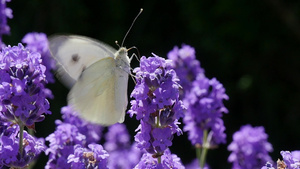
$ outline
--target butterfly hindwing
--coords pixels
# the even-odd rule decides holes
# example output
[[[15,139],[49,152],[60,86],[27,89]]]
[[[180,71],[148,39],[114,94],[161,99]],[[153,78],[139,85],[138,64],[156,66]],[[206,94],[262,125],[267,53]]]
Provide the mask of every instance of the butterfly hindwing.
[[[123,122],[124,118],[124,114],[126,109],[127,104],[127,88],[128,74],[123,78],[119,78],[117,71],[120,71],[115,66],[115,60],[112,58],[104,58],[93,64],[88,69],[84,70],[78,80],[72,88],[68,96],[68,101],[69,105],[73,106],[75,110],[77,110],[83,118],[87,120],[92,122],[96,122],[101,124],[106,125],[112,124],[118,122]],[[127,84],[122,88],[126,88],[126,90],[123,89],[119,90],[119,83],[123,84]],[[121,96],[126,96],[126,101],[125,99]],[[122,82],[119,80],[123,79]]]

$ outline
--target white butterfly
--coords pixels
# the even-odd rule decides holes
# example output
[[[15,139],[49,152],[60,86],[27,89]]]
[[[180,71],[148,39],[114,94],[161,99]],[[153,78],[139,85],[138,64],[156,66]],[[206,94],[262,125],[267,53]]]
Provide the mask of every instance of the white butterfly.
[[[55,36],[49,39],[51,53],[57,61],[59,66],[57,72],[59,79],[67,86],[71,88],[71,89],[68,95],[68,104],[72,106],[80,115],[82,117],[88,121],[104,125],[110,125],[118,122],[122,123],[124,120],[125,112],[128,102],[127,97],[128,75],[130,72],[130,60],[125,47],[121,47],[118,51],[108,45],[90,38],[81,36]]]

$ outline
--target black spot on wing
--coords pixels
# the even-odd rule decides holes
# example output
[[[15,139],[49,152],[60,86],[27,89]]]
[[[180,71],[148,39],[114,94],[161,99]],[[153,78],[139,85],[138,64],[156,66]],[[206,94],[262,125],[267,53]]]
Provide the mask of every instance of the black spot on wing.
[[[73,54],[72,56],[72,60],[70,60],[74,63],[77,63],[79,61],[80,57],[78,54]]]
[[[79,78],[78,76],[78,80],[82,79],[82,72],[85,71],[86,67],[87,66],[79,62],[79,61],[81,57],[77,54],[79,53],[76,53],[72,55],[71,58],[70,64],[72,65],[76,65],[81,72]]]

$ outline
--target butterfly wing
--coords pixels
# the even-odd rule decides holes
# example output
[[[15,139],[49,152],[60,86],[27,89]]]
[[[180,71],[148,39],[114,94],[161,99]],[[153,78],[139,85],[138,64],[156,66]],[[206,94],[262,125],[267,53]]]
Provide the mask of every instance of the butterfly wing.
[[[110,57],[113,58],[116,50],[106,44],[93,39],[82,36],[67,36],[61,35],[63,36],[54,36],[49,38],[49,47],[52,54],[57,61],[58,65],[57,76],[67,87],[71,88],[77,80],[81,74],[84,69],[85,69],[94,63],[104,58]]]
[[[109,57],[100,60],[93,64],[83,71],[81,75],[75,84],[72,88],[68,96],[68,104],[78,111],[83,118],[89,121],[97,123],[104,125],[108,125],[113,124],[117,122],[123,122],[124,120],[125,111],[127,107],[127,96],[128,74],[117,67],[113,58]]]

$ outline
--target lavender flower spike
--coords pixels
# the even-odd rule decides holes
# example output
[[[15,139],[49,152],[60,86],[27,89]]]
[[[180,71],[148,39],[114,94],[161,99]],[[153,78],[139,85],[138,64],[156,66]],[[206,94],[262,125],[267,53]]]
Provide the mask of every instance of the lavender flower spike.
[[[272,145],[268,142],[267,141],[268,136],[265,132],[263,127],[253,127],[249,125],[244,125],[246,126],[242,126],[240,130],[235,133],[234,133],[232,142],[228,147],[228,151],[232,151],[228,159],[229,162],[233,163],[233,169],[260,169],[267,162],[271,162],[272,160],[270,156],[269,157],[269,152],[273,151]]]
[[[4,47],[0,53],[0,111],[1,111],[0,115],[2,120],[6,121],[10,121],[25,126],[29,127],[33,127],[35,122],[40,122],[45,118],[44,114],[50,114],[52,113],[48,110],[50,106],[44,92],[46,80],[45,79],[45,66],[41,64],[42,60],[40,54],[36,52],[31,52],[20,44],[17,46],[12,46]]]
[[[203,145],[203,140],[205,135],[204,132],[209,132],[209,140],[204,140],[209,142],[209,146],[214,146],[225,142],[226,140],[225,127],[222,119],[223,113],[227,113],[228,111],[224,105],[222,100],[228,100],[229,98],[225,93],[225,89],[221,83],[214,78],[213,79],[209,79],[202,74],[199,74],[196,79],[192,84],[192,87],[189,93],[184,97],[184,103],[188,108],[185,116],[183,120],[185,125],[184,127],[184,131],[188,132],[188,137],[192,144],[194,145],[198,144]]]
[[[183,98],[185,94],[189,92],[192,87],[192,83],[196,78],[199,74],[204,74],[204,69],[201,68],[200,63],[196,58],[196,53],[194,48],[188,45],[183,44],[179,49],[176,45],[168,54],[168,59],[172,60],[172,67],[175,71],[177,75],[180,80],[179,83],[182,87],[180,91],[180,97]]]
[[[24,44],[25,42],[27,46],[26,47],[33,52],[38,52],[41,54],[42,64],[46,66],[46,72],[45,70],[46,79],[48,83],[54,83],[55,80],[52,72],[50,72],[56,68],[56,63],[54,59],[51,56],[49,49],[48,39],[46,34],[42,33],[32,32],[33,33],[28,33],[23,37],[22,41]]]
[[[183,104],[179,99],[179,91],[180,85],[177,83],[178,79],[175,72],[171,67],[171,60],[166,60],[153,54],[155,56],[147,58],[143,56],[140,61],[140,67],[134,69],[137,83],[131,95],[131,97],[136,99],[131,101],[131,108],[128,112],[131,117],[135,114],[137,120],[140,120],[140,124],[137,130],[138,132],[135,137],[135,141],[138,143],[138,147],[142,150],[145,150],[149,153],[157,157],[160,157],[168,147],[172,145],[172,141],[174,133],[181,134],[182,132],[178,125],[179,124],[178,119],[183,117],[183,112],[184,108]]]
[[[13,17],[12,12],[12,10],[11,9],[6,7],[6,2],[10,2],[10,0],[1,0],[0,5],[0,38],[1,48],[2,46],[2,35],[5,34],[9,34],[10,32],[10,28],[7,24],[7,18],[11,18],[10,19]]]

